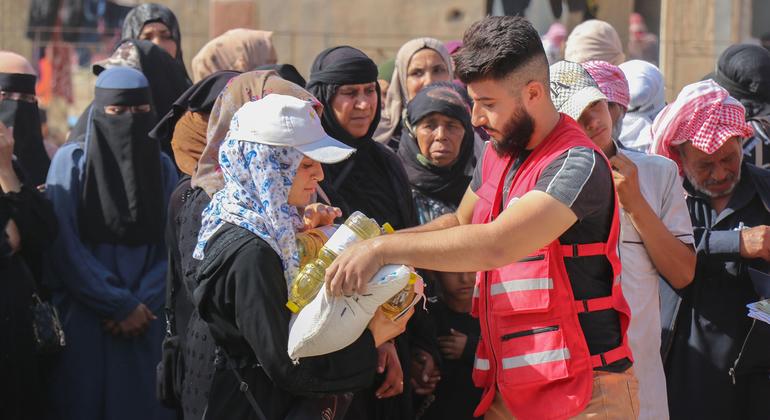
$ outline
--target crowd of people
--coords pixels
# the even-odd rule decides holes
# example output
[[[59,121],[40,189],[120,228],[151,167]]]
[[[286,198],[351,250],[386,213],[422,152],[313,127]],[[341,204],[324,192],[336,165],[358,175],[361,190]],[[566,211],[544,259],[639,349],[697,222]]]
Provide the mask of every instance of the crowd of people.
[[[626,58],[616,30],[606,22],[589,19],[570,32],[554,26],[543,39],[524,17],[485,17],[467,29],[461,41],[444,42],[426,37],[406,41],[392,61],[380,66],[354,46],[336,46],[319,52],[306,79],[289,63],[282,63],[267,31],[233,29],[207,43],[192,60],[192,80],[182,59],[181,29],[172,11],[160,4],[142,4],[125,17],[122,40],[108,59],[94,63],[94,96],[61,148],[49,159],[43,140],[35,93],[36,70],[18,53],[0,53],[0,419],[493,419],[765,419],[770,413],[770,325],[747,317],[747,304],[770,297],[770,114],[770,51],[759,45],[737,44],[725,49],[711,74],[686,86],[666,105],[663,75],[653,62]],[[284,304],[299,269],[297,233],[343,220],[356,210],[397,232],[350,245],[326,270],[324,293],[332,296],[365,294],[370,277],[386,263],[416,267],[426,283],[427,303],[394,321],[377,312],[360,338],[340,351],[295,361],[286,353],[292,314]],[[639,55],[656,56],[642,20],[635,18]]]

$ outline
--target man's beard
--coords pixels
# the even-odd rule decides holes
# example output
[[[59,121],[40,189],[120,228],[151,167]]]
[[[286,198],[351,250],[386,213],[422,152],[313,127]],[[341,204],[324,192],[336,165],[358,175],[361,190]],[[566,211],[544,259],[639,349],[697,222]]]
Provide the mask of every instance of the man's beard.
[[[694,189],[699,192],[710,198],[721,198],[732,194],[741,177],[741,167],[739,165],[737,175],[730,174],[732,184],[729,189],[726,190],[717,194],[708,190],[708,186],[714,184],[713,180],[708,180],[703,184],[698,183],[694,176],[685,168],[684,172],[687,179]]]
[[[534,120],[530,114],[525,110],[523,106],[519,106],[517,110],[499,131],[502,136],[502,140],[497,140],[493,139],[492,144],[495,151],[501,157],[517,155],[524,150],[529,143],[534,130]]]

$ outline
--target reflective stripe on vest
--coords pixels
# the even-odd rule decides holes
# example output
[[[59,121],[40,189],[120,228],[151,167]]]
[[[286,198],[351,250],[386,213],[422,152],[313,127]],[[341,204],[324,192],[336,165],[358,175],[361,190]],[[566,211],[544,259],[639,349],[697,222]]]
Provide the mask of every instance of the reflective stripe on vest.
[[[474,362],[474,368],[479,370],[486,371],[490,370],[490,363],[489,359],[476,358]]]
[[[530,353],[519,356],[504,358],[502,362],[503,369],[511,369],[541,364],[558,361],[563,361],[570,358],[570,354],[568,348],[562,348],[560,349],[552,350],[534,353]]]
[[[553,289],[553,279],[549,278],[536,278],[532,279],[514,279],[491,285],[490,290],[490,294],[494,296],[507,293],[534,290],[544,290]]]

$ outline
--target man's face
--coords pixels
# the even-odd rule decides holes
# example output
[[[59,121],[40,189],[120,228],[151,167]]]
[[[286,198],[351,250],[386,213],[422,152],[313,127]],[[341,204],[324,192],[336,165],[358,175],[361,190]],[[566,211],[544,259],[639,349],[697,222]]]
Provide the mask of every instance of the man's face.
[[[742,156],[742,152],[738,137],[733,137],[726,142],[717,151],[710,155],[703,152],[692,146],[691,142],[687,142],[681,145],[679,149],[682,163],[682,168],[687,178],[696,190],[712,198],[721,198],[731,195],[740,179]]]
[[[493,146],[499,155],[511,155],[526,148],[534,131],[535,121],[527,110],[522,97],[522,88],[513,86],[510,79],[506,78],[500,80],[486,79],[468,83],[468,91],[474,102],[472,117],[472,124],[485,130],[493,140]]]

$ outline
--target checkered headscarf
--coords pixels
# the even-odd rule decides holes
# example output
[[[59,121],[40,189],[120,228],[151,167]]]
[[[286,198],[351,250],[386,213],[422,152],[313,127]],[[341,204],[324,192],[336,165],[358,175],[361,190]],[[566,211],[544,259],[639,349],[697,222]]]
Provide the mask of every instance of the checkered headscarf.
[[[601,92],[606,96],[609,102],[614,102],[619,104],[627,110],[629,105],[630,98],[629,85],[624,73],[620,68],[608,62],[604,61],[593,60],[581,63],[580,64],[591,76],[597,83]]]
[[[651,147],[652,152],[673,159],[681,167],[680,157],[675,146],[690,141],[694,147],[708,154],[714,154],[729,138],[736,137],[746,138],[753,136],[753,130],[745,120],[745,109],[737,100],[729,96],[728,92],[710,79],[685,86],[674,102],[666,106],[656,117],[652,126],[653,143]]]

